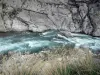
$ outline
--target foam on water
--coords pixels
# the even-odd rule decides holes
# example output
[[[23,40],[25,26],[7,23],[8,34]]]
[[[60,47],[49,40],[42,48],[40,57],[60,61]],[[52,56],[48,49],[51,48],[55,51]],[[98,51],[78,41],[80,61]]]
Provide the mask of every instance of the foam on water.
[[[72,33],[71,36],[67,37],[63,35],[56,31],[48,31],[43,33],[42,33],[39,35],[34,35],[34,33],[26,34],[20,34],[22,35],[15,34],[11,36],[4,37],[0,37],[0,53],[2,53],[10,51],[34,51],[32,52],[36,51],[40,51],[44,48],[50,48],[55,47],[61,45],[69,45],[74,44],[77,49],[79,47],[88,48],[95,51],[98,50],[100,50],[100,38],[96,37],[92,37],[87,35],[82,34],[78,34]]]

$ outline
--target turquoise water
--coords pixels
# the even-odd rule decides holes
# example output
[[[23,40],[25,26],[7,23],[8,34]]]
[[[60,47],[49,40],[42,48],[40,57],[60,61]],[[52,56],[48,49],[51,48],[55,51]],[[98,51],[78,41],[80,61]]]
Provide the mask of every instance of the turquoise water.
[[[96,51],[100,51],[100,38],[96,37],[92,37],[88,35],[80,34],[71,33],[71,35],[67,37],[66,37],[58,32],[53,30],[54,31],[48,31],[41,33],[18,33],[20,34],[16,33],[15,33],[11,35],[9,35],[5,37],[0,37],[0,53],[4,53],[10,51],[16,51],[25,52],[23,51],[37,52],[42,50],[46,48],[53,48],[58,46],[67,45],[74,45],[76,49],[77,48],[80,48],[78,47],[84,48],[88,48],[95,52]]]

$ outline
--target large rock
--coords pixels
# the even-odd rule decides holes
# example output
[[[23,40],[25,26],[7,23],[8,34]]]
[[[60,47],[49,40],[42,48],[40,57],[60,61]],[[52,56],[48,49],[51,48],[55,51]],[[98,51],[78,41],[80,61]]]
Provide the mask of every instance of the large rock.
[[[48,29],[53,29],[54,27],[54,25],[50,19],[48,19],[47,15],[34,12],[31,12],[29,11],[24,10],[17,15],[17,16],[24,20],[26,23],[27,21],[28,27],[29,25],[29,30],[31,30],[35,32],[41,32]]]
[[[1,15],[0,16],[0,31],[2,32],[6,32],[6,28],[5,27],[4,22]]]
[[[20,21],[16,19],[13,20],[12,29],[14,31],[24,31],[28,30],[28,28],[25,24]]]
[[[94,31],[95,30],[93,34],[95,36],[100,36],[100,4],[96,4],[91,6],[92,8],[90,12],[91,14],[92,21],[94,22],[95,27]]]
[[[1,23],[0,31],[22,31],[29,30],[39,32],[41,32],[45,30],[51,29],[64,30],[70,32],[83,32],[87,34],[90,34],[96,36],[100,36],[100,32],[99,34],[100,28],[99,24],[100,16],[99,18],[100,11],[99,13],[100,5],[99,3],[94,3],[90,4],[91,11],[90,9],[89,13],[92,20],[91,22],[88,16],[87,17],[88,8],[86,4],[85,3],[77,4],[77,6],[74,5],[72,1],[71,3],[72,0],[54,0],[4,0],[3,3],[0,4],[0,12],[1,16],[3,13],[4,20],[1,19],[2,22]],[[85,1],[83,0],[76,0],[79,1]],[[14,20],[14,24],[12,24],[13,22]],[[23,27],[22,29],[19,27]],[[77,9],[78,7],[79,9],[79,10]],[[85,18],[84,19],[84,20],[81,19]],[[4,25],[2,24],[3,22],[4,24]],[[18,28],[17,30],[15,29]],[[90,0],[86,0],[88,1]],[[18,20],[15,20],[16,19]],[[18,22],[15,22],[16,21]],[[94,23],[91,23],[92,22]],[[21,24],[18,24],[19,23]],[[91,25],[92,24],[94,25]],[[7,27],[4,27],[5,26]]]

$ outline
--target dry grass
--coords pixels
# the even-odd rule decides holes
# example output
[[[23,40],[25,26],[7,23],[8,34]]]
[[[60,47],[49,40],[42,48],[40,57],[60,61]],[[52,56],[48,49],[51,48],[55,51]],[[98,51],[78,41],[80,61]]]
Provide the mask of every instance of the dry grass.
[[[98,64],[95,65],[92,59],[92,53],[87,50],[78,49],[74,49],[63,47],[65,48],[61,47],[60,48],[56,48],[56,50],[48,51],[46,51],[38,53],[23,55],[19,53],[13,55],[8,59],[7,60],[5,56],[1,65],[1,71],[0,75],[100,75],[100,71],[97,69],[100,69],[100,67],[97,66],[100,66],[100,64],[96,65]]]

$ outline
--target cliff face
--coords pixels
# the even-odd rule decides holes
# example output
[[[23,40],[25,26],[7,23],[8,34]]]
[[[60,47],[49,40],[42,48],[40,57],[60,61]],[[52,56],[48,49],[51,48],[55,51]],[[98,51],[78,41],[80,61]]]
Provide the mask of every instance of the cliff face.
[[[52,29],[64,30],[70,32],[81,32],[92,35],[96,36],[100,36],[100,4],[99,0],[65,0],[1,0],[0,3],[0,31],[4,32],[9,31],[25,31],[29,30],[37,32],[41,32],[45,30]]]

